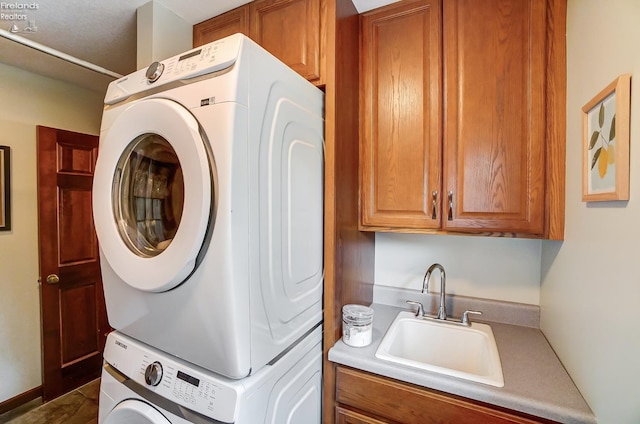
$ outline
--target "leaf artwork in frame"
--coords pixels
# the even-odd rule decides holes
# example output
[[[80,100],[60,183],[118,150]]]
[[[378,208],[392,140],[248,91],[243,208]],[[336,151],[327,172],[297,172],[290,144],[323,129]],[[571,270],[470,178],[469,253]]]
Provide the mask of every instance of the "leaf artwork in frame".
[[[590,117],[589,128],[593,130],[590,140],[589,147],[591,159],[590,172],[592,173],[591,178],[592,185],[594,189],[607,190],[615,189],[615,166],[610,166],[615,164],[615,93],[613,93],[602,101],[599,106],[597,125],[593,122],[592,116]],[[609,137],[605,137],[608,128]],[[613,115],[611,117],[611,111],[613,111]]]
[[[628,200],[629,192],[629,120],[630,98],[630,75],[626,74],[617,78],[582,108],[583,116],[583,201]]]

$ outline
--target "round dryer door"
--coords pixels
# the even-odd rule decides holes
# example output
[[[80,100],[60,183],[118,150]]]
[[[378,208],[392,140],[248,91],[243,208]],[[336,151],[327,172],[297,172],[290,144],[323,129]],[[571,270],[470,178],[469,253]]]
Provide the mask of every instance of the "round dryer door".
[[[128,399],[118,404],[106,417],[103,424],[120,424],[124,423],[141,424],[171,424],[171,422],[160,412],[152,406],[142,401]]]
[[[212,170],[207,150],[196,120],[186,109],[177,103],[166,99],[148,99],[133,104],[123,111],[101,136],[99,154],[94,175],[93,194],[93,210],[96,229],[102,253],[115,273],[126,283],[140,290],[158,292],[169,290],[182,283],[195,268],[198,254],[202,247],[211,217],[213,199]]]

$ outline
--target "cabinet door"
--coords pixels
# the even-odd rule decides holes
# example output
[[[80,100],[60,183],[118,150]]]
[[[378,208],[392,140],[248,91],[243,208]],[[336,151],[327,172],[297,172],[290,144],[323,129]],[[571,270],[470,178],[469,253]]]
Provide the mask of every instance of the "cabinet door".
[[[385,422],[373,418],[338,406],[335,410],[335,420],[336,424],[385,424]]]
[[[193,46],[197,47],[239,32],[248,35],[249,33],[249,6],[243,6],[230,11],[197,24],[193,28]]]
[[[339,366],[336,369],[336,415],[338,423],[360,424],[385,422],[409,424],[440,423],[488,424],[501,424],[516,423],[520,424],[551,423],[551,421],[459,397],[360,371]],[[380,417],[375,420],[369,416]],[[358,412],[352,412],[352,408]]]
[[[412,229],[436,228],[440,227],[441,147],[441,101],[442,20],[440,0],[420,0],[387,7],[363,15],[361,23],[361,133],[361,229],[401,228]]]
[[[249,4],[251,17],[250,36],[256,42],[308,80],[317,84],[323,83],[321,79],[321,0],[257,0]]]
[[[443,0],[444,38],[444,181],[443,190],[448,195],[442,212],[448,217],[443,220],[443,229],[467,231],[472,230],[540,234],[544,233],[545,172],[545,0]]]

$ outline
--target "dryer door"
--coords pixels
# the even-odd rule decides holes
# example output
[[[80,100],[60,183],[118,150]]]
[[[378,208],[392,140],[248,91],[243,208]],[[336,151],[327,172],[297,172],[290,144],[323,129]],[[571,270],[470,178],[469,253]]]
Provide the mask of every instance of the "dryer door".
[[[160,412],[152,406],[147,403],[142,401],[129,399],[118,404],[106,417],[103,424],[120,424],[125,423],[148,424],[171,424],[171,422]]]
[[[111,127],[101,134],[99,155],[94,176],[93,191],[93,211],[96,230],[103,255],[113,269],[124,282],[142,291],[157,292],[169,290],[183,282],[193,271],[213,214],[213,170],[210,158],[197,121],[189,111],[177,103],[166,99],[148,99],[131,105],[118,116]]]

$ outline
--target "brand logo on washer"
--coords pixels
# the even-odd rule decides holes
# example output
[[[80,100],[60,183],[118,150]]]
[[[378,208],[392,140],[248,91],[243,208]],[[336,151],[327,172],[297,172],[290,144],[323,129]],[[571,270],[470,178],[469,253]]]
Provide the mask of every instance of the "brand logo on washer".
[[[115,342],[116,345],[121,347],[126,350],[127,349],[127,345],[117,340]]]
[[[216,103],[215,102],[215,97],[209,97],[211,98],[206,98],[201,100],[201,106],[205,106]]]

